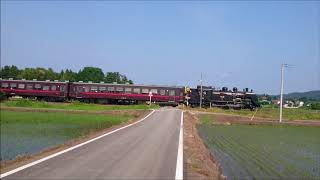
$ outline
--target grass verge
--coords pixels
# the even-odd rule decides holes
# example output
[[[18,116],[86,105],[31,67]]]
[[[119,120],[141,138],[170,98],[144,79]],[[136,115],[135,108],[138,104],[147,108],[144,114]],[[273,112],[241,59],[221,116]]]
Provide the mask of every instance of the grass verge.
[[[77,102],[65,103],[54,103],[50,102],[40,101],[25,99],[18,99],[16,100],[11,100],[2,102],[0,105],[4,107],[19,107],[40,108],[58,109],[71,110],[84,110],[93,111],[114,110],[145,110],[159,108],[159,106],[157,105],[148,105],[144,104],[136,105],[111,105],[91,104],[83,103],[76,101]]]
[[[301,109],[283,109],[283,118],[287,120],[320,120],[320,112],[319,110]],[[246,116],[250,117],[256,112],[250,110],[244,109],[240,110],[226,109],[217,108],[205,109],[194,108],[193,110],[208,112],[217,113],[229,114],[234,115]],[[260,118],[278,119],[279,117],[279,109],[273,108],[264,107],[264,108],[259,109],[255,115],[255,117]]]

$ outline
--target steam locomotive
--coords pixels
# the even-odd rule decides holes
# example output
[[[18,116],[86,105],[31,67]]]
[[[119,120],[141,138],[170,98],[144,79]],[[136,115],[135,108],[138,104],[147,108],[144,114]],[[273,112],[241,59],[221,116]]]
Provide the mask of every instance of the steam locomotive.
[[[186,98],[187,102],[186,103],[192,107],[199,106],[200,106],[200,102],[203,107],[220,107],[230,109],[228,108],[237,109],[254,109],[258,107],[260,107],[257,96],[253,91],[253,90],[248,91],[250,90],[247,88],[243,89],[243,91],[238,91],[238,90],[235,86],[232,90],[228,90],[228,87],[224,87],[220,90],[215,88],[211,86],[197,86],[197,88],[191,89],[186,89]]]
[[[101,103],[105,104],[109,103],[116,104],[136,104],[150,102],[162,105],[176,106],[180,104],[195,107],[200,105],[200,100],[203,107],[245,108],[253,109],[260,106],[259,105],[256,94],[251,90],[249,93],[248,87],[242,91],[238,91],[235,87],[232,91],[225,87],[221,90],[217,90],[210,86],[206,86],[194,88],[179,86],[166,86],[144,85],[138,85],[109,83],[99,82],[101,83],[83,82],[68,82],[52,81],[48,80],[44,81],[32,80],[15,80],[11,79],[5,80],[0,79],[0,92],[4,93],[6,97],[17,96],[33,98],[49,101],[63,101],[78,100],[84,102],[97,103]]]

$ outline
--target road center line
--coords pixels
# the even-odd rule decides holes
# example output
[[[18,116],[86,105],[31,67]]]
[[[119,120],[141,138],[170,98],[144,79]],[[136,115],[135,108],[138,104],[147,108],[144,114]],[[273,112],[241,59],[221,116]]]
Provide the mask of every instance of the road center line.
[[[155,110],[151,110],[153,111],[140,120],[128,125],[117,129],[92,139],[80,144],[74,146],[56,153],[43,158],[38,160],[22,166],[13,170],[7,172],[0,175],[0,178],[3,178],[10,175],[25,169],[40,163],[44,161],[48,160],[55,157],[80,147],[97,140],[101,138],[109,135],[126,128],[134,125],[143,121],[156,111]]]
[[[179,139],[178,152],[177,156],[176,171],[175,179],[178,180],[182,180],[183,178],[183,110],[181,113],[181,121],[180,128]]]

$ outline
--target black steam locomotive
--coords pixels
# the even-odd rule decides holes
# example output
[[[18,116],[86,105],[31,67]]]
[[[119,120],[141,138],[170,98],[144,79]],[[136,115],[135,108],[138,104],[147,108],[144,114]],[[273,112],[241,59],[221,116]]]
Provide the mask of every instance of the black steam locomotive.
[[[228,87],[224,87],[220,90],[214,88],[210,86],[197,86],[197,88],[192,88],[194,89],[187,88],[186,91],[186,104],[192,106],[190,107],[195,107],[200,106],[200,97],[202,96],[202,102],[201,103],[202,107],[219,107],[229,109],[229,108],[236,109],[243,109],[241,108],[250,109],[254,109],[258,107],[260,107],[257,96],[253,91],[253,90],[248,91],[250,90],[247,88],[243,89],[243,91],[239,91],[235,86],[232,90],[228,90]],[[202,95],[201,94],[201,88],[202,90]]]

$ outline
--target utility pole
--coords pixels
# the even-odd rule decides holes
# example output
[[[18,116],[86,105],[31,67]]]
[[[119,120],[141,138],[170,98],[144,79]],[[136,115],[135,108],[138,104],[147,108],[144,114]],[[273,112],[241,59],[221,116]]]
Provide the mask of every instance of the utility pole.
[[[284,87],[284,68],[287,67],[287,64],[281,64],[281,82],[280,97],[280,115],[279,120],[280,124],[282,121],[282,117],[283,101],[283,93],[284,89],[283,91]]]
[[[203,94],[202,85],[202,74],[201,72],[200,86],[200,110],[202,107],[202,98]]]

